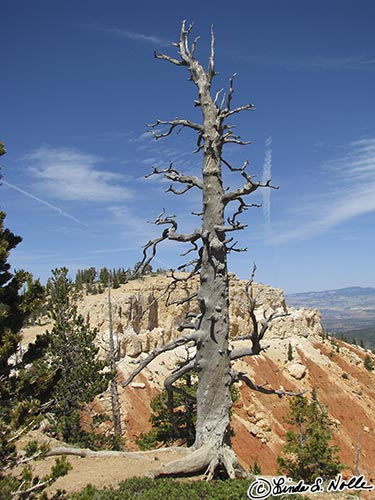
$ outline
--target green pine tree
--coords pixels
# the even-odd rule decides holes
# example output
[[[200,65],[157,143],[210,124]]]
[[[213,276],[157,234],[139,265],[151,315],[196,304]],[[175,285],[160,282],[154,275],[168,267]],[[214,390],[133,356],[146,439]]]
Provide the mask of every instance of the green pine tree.
[[[312,483],[318,476],[327,479],[335,477],[345,466],[340,463],[338,455],[339,450],[337,446],[330,445],[333,435],[333,425],[324,406],[318,401],[315,391],[311,401],[304,397],[295,397],[290,400],[290,412],[287,421],[292,427],[286,434],[286,443],[282,451],[282,455],[277,458],[280,472],[296,480],[302,480]]]
[[[190,373],[181,378],[181,380],[175,384],[175,390],[172,398],[165,389],[151,401],[152,414],[149,420],[152,425],[152,430],[147,433],[142,434],[137,443],[141,450],[146,450],[155,448],[161,445],[171,445],[175,443],[184,444],[190,446],[194,443],[195,437],[196,411],[196,402],[197,380],[196,382]],[[234,403],[240,396],[239,392],[235,386],[231,386],[231,395]]]
[[[168,397],[166,389],[154,398],[151,403],[152,414],[150,418],[152,429],[150,432],[142,434],[137,443],[141,450],[152,449],[161,444],[166,445],[171,445],[176,442],[186,444],[189,446],[193,444],[195,437],[196,405],[194,401],[196,393],[197,384],[192,382],[190,374],[183,378],[183,382],[176,384],[177,388],[180,392],[175,393],[173,397],[172,410],[168,404]]]
[[[27,385],[24,381],[30,378],[27,362],[30,352],[23,357],[18,352],[18,347],[20,340],[20,330],[31,311],[34,300],[30,301],[31,297],[36,298],[34,294],[20,293],[25,280],[26,273],[19,273],[13,274],[8,260],[9,254],[22,239],[4,227],[5,213],[0,211],[0,495],[0,499],[17,498],[23,498],[34,499],[45,498],[43,490],[58,478],[69,470],[70,466],[65,457],[56,460],[55,464],[47,475],[42,478],[35,477],[32,473],[30,466],[19,467],[34,457],[42,458],[48,450],[45,446],[40,446],[35,442],[30,442],[21,453],[16,444],[32,422],[36,424],[41,416],[40,405],[40,400],[34,397],[33,391],[27,391]]]
[[[105,267],[100,269],[99,276],[100,283],[105,287],[107,288],[110,275],[110,274],[107,268]]]
[[[9,375],[11,367],[8,363],[9,357],[16,352],[17,346],[20,340],[20,331],[26,315],[22,309],[22,299],[19,293],[22,286],[18,276],[13,275],[10,270],[12,268],[8,262],[9,253],[22,241],[21,237],[15,235],[4,226],[4,222],[6,215],[4,212],[0,212],[0,379]]]
[[[32,273],[22,270],[15,273],[23,285],[21,291],[22,304],[21,307],[22,311],[27,315],[27,322],[33,325],[35,324],[36,320],[46,313],[45,300],[45,287],[41,284],[39,279],[34,279]]]
[[[367,370],[369,371],[373,371],[375,368],[374,362],[369,354],[366,354],[364,361],[364,365]]]
[[[99,348],[95,345],[97,330],[91,328],[87,321],[77,311],[77,297],[72,282],[68,276],[68,272],[66,268],[52,270],[53,276],[49,283],[49,313],[54,325],[51,331],[47,333],[49,344],[48,350],[49,364],[54,373],[55,383],[51,394],[55,401],[52,411],[58,423],[57,430],[64,441],[72,443],[81,443],[88,437],[81,428],[80,413],[84,406],[105,390],[108,384],[108,378],[104,373],[105,362],[98,359]]]

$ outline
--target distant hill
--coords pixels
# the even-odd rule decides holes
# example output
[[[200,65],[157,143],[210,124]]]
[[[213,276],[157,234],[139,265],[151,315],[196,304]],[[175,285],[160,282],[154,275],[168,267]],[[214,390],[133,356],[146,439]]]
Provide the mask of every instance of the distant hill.
[[[349,287],[345,288],[318,292],[307,292],[287,295],[286,298],[289,305],[299,308],[316,308],[321,311],[324,325],[329,331],[338,332],[347,332],[351,335],[360,339],[366,337],[366,339],[375,346],[375,288],[369,287]]]

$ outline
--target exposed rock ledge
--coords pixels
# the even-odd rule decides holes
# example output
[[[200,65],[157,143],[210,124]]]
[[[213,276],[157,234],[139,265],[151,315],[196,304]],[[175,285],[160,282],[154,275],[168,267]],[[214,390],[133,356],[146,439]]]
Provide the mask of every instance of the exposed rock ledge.
[[[180,281],[170,295],[169,302],[173,305],[167,305],[167,287],[172,281],[169,276],[157,276],[148,276],[141,280],[132,281],[112,291],[112,314],[113,328],[117,338],[121,357],[127,356],[136,357],[143,352],[148,352],[159,346],[164,344],[179,335],[178,326],[185,317],[187,312],[198,312],[198,305],[196,301],[180,304],[175,304],[197,291],[198,279],[191,280],[188,284]],[[296,335],[304,337],[319,336],[323,331],[319,310],[295,309],[287,306],[283,291],[266,285],[253,283],[253,293],[257,301],[255,312],[257,319],[260,321],[274,313],[287,315],[271,321],[267,335],[268,338],[285,338]],[[230,276],[230,338],[250,333],[252,329],[246,292],[246,281],[239,280],[235,275]],[[85,297],[80,306],[80,311],[85,317],[89,317],[91,325],[97,327],[104,339],[109,330],[107,294]]]

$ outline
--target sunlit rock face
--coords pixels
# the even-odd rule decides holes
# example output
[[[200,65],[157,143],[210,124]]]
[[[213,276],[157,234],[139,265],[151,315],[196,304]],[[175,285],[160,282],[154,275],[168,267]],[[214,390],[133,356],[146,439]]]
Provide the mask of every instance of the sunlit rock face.
[[[200,279],[196,278],[187,283],[181,281],[172,286],[172,278],[165,275],[158,275],[132,281],[112,291],[111,296],[113,330],[118,341],[120,356],[136,357],[142,352],[149,352],[155,348],[164,344],[181,334],[178,327],[188,313],[199,313],[198,301],[186,302],[186,299],[197,291]],[[284,338],[297,335],[303,337],[318,336],[323,332],[319,310],[288,308],[282,290],[253,282],[251,289],[252,297],[256,300],[255,315],[260,324],[272,315],[276,316],[269,324],[267,338],[279,337]],[[248,294],[245,281],[238,279],[235,275],[231,275],[229,293],[230,335],[232,339],[252,332],[253,328],[250,316]],[[80,308],[82,314],[90,319],[91,325],[96,327],[105,338],[109,330],[108,298],[106,293],[85,297]]]

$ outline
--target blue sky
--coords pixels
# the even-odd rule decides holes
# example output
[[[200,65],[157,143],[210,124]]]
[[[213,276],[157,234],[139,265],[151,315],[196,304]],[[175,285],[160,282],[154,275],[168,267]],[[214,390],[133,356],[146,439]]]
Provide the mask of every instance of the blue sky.
[[[199,173],[200,155],[193,155],[195,137],[189,131],[155,142],[144,124],[160,119],[186,118],[200,120],[200,110],[193,107],[195,88],[184,69],[153,58],[153,49],[175,55],[170,43],[178,39],[181,20],[194,21],[194,35],[201,35],[196,54],[203,63],[208,59],[210,24],[215,24],[217,77],[213,89],[227,88],[229,77],[236,71],[234,105],[253,103],[257,110],[238,115],[234,121],[241,136],[253,143],[245,147],[228,147],[226,158],[237,166],[249,159],[249,172],[261,179],[271,174],[273,183],[281,189],[256,193],[250,202],[263,204],[261,209],[250,209],[242,219],[250,226],[238,236],[240,244],[249,248],[247,253],[230,255],[229,269],[245,279],[256,261],[257,280],[293,292],[329,289],[347,286],[375,286],[374,246],[375,172],[375,33],[373,26],[375,3],[371,0],[239,0],[233,4],[213,2],[136,1],[1,0],[1,94],[0,137],[9,151],[1,160],[3,177],[0,192],[0,207],[7,212],[7,226],[24,238],[10,259],[15,268],[26,268],[45,281],[52,268],[66,265],[74,275],[76,268],[133,266],[141,257],[141,247],[161,229],[149,223],[164,209],[179,216],[181,230],[192,230],[198,219],[188,214],[199,210],[200,196],[191,190],[185,198],[163,193],[169,185],[157,178],[143,179],[154,164],[163,169],[171,159],[181,171]],[[175,267],[182,263],[181,247],[168,243],[161,249],[154,267]],[[227,176],[225,182],[233,188],[239,179]]]

